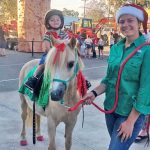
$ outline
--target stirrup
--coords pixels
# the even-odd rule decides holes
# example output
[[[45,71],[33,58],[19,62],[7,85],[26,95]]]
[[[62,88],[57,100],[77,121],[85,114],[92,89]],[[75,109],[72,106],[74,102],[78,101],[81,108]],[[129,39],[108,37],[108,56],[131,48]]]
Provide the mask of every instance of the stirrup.
[[[36,76],[33,76],[29,78],[28,79],[24,84],[25,86],[33,92],[34,92],[35,87],[37,83],[38,79]]]

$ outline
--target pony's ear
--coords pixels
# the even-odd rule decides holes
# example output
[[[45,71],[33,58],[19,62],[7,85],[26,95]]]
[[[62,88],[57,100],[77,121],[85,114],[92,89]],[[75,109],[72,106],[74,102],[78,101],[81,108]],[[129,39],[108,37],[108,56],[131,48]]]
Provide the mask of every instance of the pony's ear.
[[[76,38],[74,37],[73,36],[70,40],[69,44],[68,44],[73,50],[76,45]]]

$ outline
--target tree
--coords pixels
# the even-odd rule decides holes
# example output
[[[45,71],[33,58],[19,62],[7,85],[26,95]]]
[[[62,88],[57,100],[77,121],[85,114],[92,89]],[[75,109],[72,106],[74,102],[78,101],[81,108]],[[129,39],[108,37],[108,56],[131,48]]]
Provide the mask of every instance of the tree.
[[[114,17],[117,9],[124,3],[128,0],[106,0],[108,1],[104,0],[91,0],[88,2],[86,2],[86,7],[85,5],[86,11],[86,15],[84,15],[88,18],[92,18],[94,20],[98,20],[103,17]]]
[[[150,8],[150,1],[148,0],[136,0],[137,4],[138,4],[146,8]]]
[[[109,9],[108,7],[109,11],[109,15],[113,17],[115,16],[116,12],[120,6],[127,2],[127,0],[110,0],[108,1],[108,5]]]
[[[122,4],[127,3],[127,0],[108,0],[108,5],[110,9],[110,15],[115,16],[116,12],[117,9],[118,11],[118,9]],[[138,4],[146,8],[146,7],[149,8],[150,8],[150,4],[149,0],[129,0],[131,1],[128,0],[128,2],[130,2]]]
[[[78,17],[79,16],[79,12],[73,10],[69,10],[65,8],[63,8],[63,14],[66,16],[71,16]]]
[[[8,0],[1,0],[0,3],[0,22],[4,22],[3,23],[8,21],[9,20],[15,20],[13,19],[17,20],[17,0],[10,0],[12,1]]]
[[[96,21],[105,16],[106,16],[107,6],[104,1],[105,0],[98,0],[100,1],[96,0],[91,0],[86,4],[85,9],[86,7],[85,16],[87,18],[91,18]]]

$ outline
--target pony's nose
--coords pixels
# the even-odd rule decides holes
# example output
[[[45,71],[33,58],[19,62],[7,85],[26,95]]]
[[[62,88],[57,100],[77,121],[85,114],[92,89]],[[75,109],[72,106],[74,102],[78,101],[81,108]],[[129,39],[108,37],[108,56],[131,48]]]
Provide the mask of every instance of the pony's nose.
[[[51,100],[55,101],[59,101],[62,100],[66,89],[66,84],[62,83],[60,84],[59,84],[58,88],[54,90],[51,91]]]

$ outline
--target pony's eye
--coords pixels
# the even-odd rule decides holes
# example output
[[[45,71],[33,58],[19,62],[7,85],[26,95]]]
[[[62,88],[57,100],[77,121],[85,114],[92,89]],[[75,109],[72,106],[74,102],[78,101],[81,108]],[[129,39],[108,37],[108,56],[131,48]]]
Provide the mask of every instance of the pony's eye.
[[[68,69],[71,69],[74,65],[74,61],[70,61],[67,65]]]

